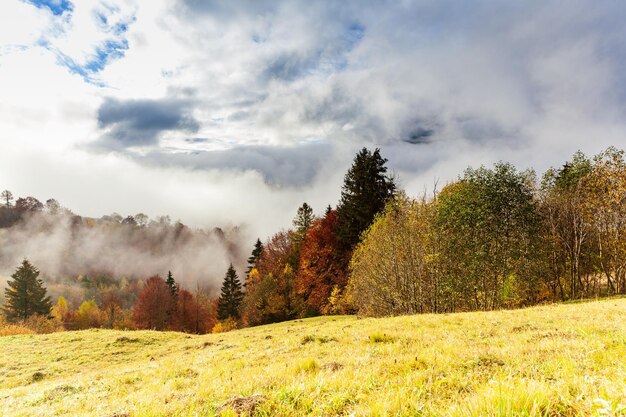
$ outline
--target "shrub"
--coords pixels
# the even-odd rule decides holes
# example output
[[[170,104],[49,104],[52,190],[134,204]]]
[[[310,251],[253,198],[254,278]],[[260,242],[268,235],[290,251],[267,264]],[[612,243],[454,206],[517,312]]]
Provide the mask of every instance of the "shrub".
[[[370,335],[369,340],[370,342],[375,343],[390,343],[395,341],[395,337],[382,333],[375,333]]]
[[[235,318],[229,317],[228,319],[220,321],[213,327],[212,332],[213,333],[217,333],[226,332],[237,329],[239,326],[239,324]]]
[[[306,373],[314,372],[318,370],[320,368],[316,360],[311,358],[307,358],[300,362],[296,367],[296,371],[299,373],[303,372]]]

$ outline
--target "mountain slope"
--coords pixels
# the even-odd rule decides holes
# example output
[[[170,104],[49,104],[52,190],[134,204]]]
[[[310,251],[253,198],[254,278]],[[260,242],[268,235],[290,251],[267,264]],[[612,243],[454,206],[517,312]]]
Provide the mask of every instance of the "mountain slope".
[[[261,415],[442,415],[461,416],[498,415],[626,415],[626,298],[592,302],[545,306],[513,311],[412,316],[380,319],[358,319],[354,317],[328,317],[300,320],[219,334],[200,336],[146,331],[128,332],[103,330],[0,337],[0,416],[82,415],[87,416],[157,416],[236,415],[236,410]]]

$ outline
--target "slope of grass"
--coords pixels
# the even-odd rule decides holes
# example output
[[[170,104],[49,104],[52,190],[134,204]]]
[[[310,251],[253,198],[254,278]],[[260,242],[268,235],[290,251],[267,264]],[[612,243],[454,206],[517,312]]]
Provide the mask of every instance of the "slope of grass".
[[[94,330],[43,335],[21,335],[0,338],[0,416],[189,416],[236,415],[235,409],[245,409],[233,397],[248,397],[254,415],[447,416],[527,416],[626,415],[626,298],[578,304],[546,306],[514,311],[412,316],[381,319],[358,319],[354,317],[329,317],[301,320],[213,335],[199,336],[171,333]]]

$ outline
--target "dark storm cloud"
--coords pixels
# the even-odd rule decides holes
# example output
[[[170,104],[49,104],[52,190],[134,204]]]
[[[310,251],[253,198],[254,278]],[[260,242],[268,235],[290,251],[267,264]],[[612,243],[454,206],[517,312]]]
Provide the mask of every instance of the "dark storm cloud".
[[[254,171],[259,173],[267,184],[273,186],[281,186],[296,187],[308,185],[317,177],[324,162],[332,156],[332,146],[327,143],[307,143],[291,147],[277,146],[238,146],[227,150],[181,152],[173,153],[165,151],[154,151],[141,156],[136,156],[137,160],[145,164],[160,166],[180,167],[192,170],[217,170],[227,172],[237,172]]]
[[[147,100],[130,100],[124,101],[107,98],[98,110],[98,127],[105,132],[99,143],[102,147],[123,148],[137,146],[154,145],[158,144],[159,134],[165,131],[181,131],[193,133],[197,132],[199,128],[199,123],[191,113],[193,109],[191,102],[177,99]]]

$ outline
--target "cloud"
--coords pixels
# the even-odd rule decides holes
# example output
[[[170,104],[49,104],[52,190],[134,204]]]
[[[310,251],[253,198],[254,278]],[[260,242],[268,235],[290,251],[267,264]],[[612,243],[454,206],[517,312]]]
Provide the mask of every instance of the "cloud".
[[[57,196],[78,212],[149,211],[168,213],[192,224],[247,223],[260,235],[286,226],[302,200],[321,207],[338,201],[342,177],[360,146],[380,147],[409,193],[419,193],[437,177],[441,183],[454,178],[467,167],[505,160],[540,171],[563,162],[578,148],[591,155],[610,145],[624,146],[626,126],[626,29],[622,23],[626,3],[579,0],[564,6],[554,2],[525,2],[426,0],[395,2],[327,1],[313,2],[158,0],[148,2],[84,0],[58,16],[48,8],[20,2],[0,2],[0,177],[16,195],[40,194]],[[24,174],[23,166],[37,165],[38,179]],[[259,206],[249,201],[260,202],[268,218],[259,219]],[[106,199],[93,193],[107,188]]]
[[[193,109],[191,101],[173,99],[151,100],[132,100],[122,101],[112,98],[107,98],[98,110],[98,126],[106,132],[96,145],[100,147],[121,148],[158,144],[159,136],[164,131],[181,131],[191,133],[197,132],[199,128],[199,122],[191,115]]]
[[[331,145],[327,143],[309,143],[291,147],[277,146],[238,146],[222,150],[206,151],[182,152],[170,153],[172,152],[154,151],[135,156],[139,162],[153,166],[172,166],[192,170],[210,170],[228,173],[240,173],[248,171],[252,171],[260,174],[267,185],[278,187],[301,187],[311,185],[324,167],[324,162],[331,158],[333,150]],[[194,137],[193,143],[205,143],[211,140],[205,139],[200,141]]]

